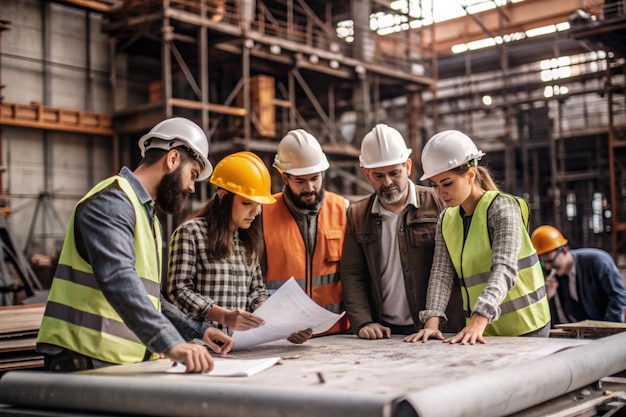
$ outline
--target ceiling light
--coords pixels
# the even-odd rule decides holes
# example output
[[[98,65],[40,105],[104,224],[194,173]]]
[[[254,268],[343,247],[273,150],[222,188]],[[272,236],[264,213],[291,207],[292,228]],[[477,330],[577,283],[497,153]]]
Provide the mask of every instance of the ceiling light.
[[[281,52],[281,47],[277,45],[271,45],[270,48],[270,52],[275,55],[279,55]]]

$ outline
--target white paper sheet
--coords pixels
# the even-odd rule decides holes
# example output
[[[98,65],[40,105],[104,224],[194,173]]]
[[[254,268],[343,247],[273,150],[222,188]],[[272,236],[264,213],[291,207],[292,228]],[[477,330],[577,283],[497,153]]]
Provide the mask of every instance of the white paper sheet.
[[[239,359],[214,357],[214,368],[212,371],[204,373],[201,375],[220,377],[240,377],[251,376],[269,368],[279,362],[280,357],[275,357],[256,359]],[[177,362],[174,366],[167,370],[167,373],[184,373],[186,369],[185,365]]]
[[[309,328],[313,329],[313,334],[323,333],[333,326],[345,313],[337,314],[327,310],[317,304],[302,290],[293,277],[292,277],[273,294],[254,313],[265,320],[265,324],[254,329],[243,331],[235,331],[232,336],[235,342],[233,350],[238,350],[264,343],[285,339],[292,333]]]

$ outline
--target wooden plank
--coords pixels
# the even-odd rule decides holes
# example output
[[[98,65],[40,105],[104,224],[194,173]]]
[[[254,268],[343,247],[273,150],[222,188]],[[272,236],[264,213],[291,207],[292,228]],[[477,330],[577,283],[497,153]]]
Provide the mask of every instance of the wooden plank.
[[[200,110],[204,108],[211,112],[221,114],[225,114],[235,116],[240,116],[242,117],[246,115],[246,109],[242,107],[235,107],[222,105],[220,104],[210,103],[206,106],[203,106],[201,102],[184,99],[176,98],[169,99],[172,106],[193,109]]]
[[[35,351],[36,343],[36,338],[45,309],[45,304],[32,304],[28,305],[4,306],[0,308],[0,372],[22,369],[34,369],[43,367],[43,356]]]
[[[600,329],[598,328],[607,329],[612,329],[626,331],[626,323],[622,323],[602,321],[589,320],[585,320],[580,322],[572,323],[561,324],[555,325],[556,328],[561,329]]]
[[[276,99],[276,97],[273,101],[274,105],[278,107],[289,108],[293,107],[292,106],[292,103],[288,100],[280,99]]]
[[[18,338],[28,337],[33,336],[37,336],[38,330],[39,329],[31,329],[33,330],[20,331],[12,332],[0,333],[0,341],[3,340]]]
[[[69,109],[49,107],[36,102],[29,104],[25,104],[2,102],[0,105],[0,125],[8,125],[68,132],[81,133],[104,136],[113,136],[112,121],[112,116],[108,114]]]
[[[30,337],[28,338],[19,338],[0,341],[0,354],[5,354],[11,352],[35,352],[36,342],[36,337]]]
[[[601,321],[586,320],[580,322],[555,325],[555,329],[551,331],[551,337],[566,337],[582,339],[597,339],[626,331],[626,323],[621,323]]]
[[[21,334],[34,331],[38,331],[43,315],[45,307],[45,304],[34,304],[36,305],[10,306],[0,307],[0,334],[4,335],[13,334]]]
[[[36,358],[32,358],[24,360],[16,361],[17,362],[2,363],[0,360],[0,372],[12,371],[13,370],[30,369],[43,368],[44,364],[43,356]]]
[[[95,0],[59,0],[60,3],[97,12],[102,13],[107,13],[112,10],[112,6],[108,4],[104,4],[103,2]]]

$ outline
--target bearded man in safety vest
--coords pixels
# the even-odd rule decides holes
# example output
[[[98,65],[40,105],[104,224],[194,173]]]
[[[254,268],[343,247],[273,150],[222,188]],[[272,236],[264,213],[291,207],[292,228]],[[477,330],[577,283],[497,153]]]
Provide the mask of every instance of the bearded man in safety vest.
[[[347,199],[337,194],[326,191],[323,187],[324,172],[329,168],[329,163],[317,139],[303,129],[289,131],[279,144],[273,165],[279,172],[284,183],[283,192],[274,195],[277,201],[274,205],[264,206],[262,214],[265,244],[265,254],[262,264],[268,290],[273,293],[292,276],[313,301],[330,311],[337,313],[343,312],[342,290],[339,275],[340,262],[346,219]],[[335,334],[349,330],[349,322],[345,316],[324,334]],[[301,343],[312,336],[311,328],[290,335],[291,343]]]
[[[203,130],[192,121],[182,118],[170,118],[159,123],[138,141],[143,158],[134,172],[124,166],[119,174],[104,180],[92,188],[74,208],[38,335],[37,351],[43,354],[45,370],[63,372],[92,369],[115,364],[135,363],[163,356],[186,365],[187,372],[205,372],[213,369],[213,361],[205,346],[186,342],[174,325],[161,311],[161,305],[168,302],[160,294],[162,255],[162,233],[156,207],[169,215],[179,212],[186,197],[195,190],[194,182],[207,179],[213,170],[208,158],[208,140]],[[233,341],[216,328],[204,332],[204,341],[218,352],[231,349]],[[170,313],[176,311],[166,304]]]

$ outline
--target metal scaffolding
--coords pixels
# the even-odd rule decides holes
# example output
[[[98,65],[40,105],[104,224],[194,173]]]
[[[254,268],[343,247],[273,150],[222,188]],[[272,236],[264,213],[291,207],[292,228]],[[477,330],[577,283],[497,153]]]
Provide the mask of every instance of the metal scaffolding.
[[[361,137],[377,122],[398,126],[413,149],[414,179],[421,169],[419,149],[434,132],[447,128],[466,130],[488,154],[487,160],[504,190],[527,198],[533,210],[533,227],[546,222],[561,227],[574,246],[596,246],[610,251],[616,259],[626,253],[626,213],[625,140],[626,118],[624,64],[624,1],[574,0],[531,0],[499,3],[493,9],[450,20],[427,25],[421,1],[402,11],[392,10],[389,2],[374,1],[234,0],[62,0],[58,3],[102,15],[102,29],[110,38],[110,73],[113,114],[55,108],[46,103],[1,103],[0,124],[112,137],[116,168],[138,161],[135,138],[165,117],[179,115],[195,119],[210,135],[212,158],[216,161],[226,154],[242,149],[258,152],[269,166],[279,140],[290,128],[303,127],[318,137],[332,164],[327,176],[327,188],[350,197],[371,192],[357,164]],[[392,12],[396,26],[382,36],[370,26],[373,16]],[[557,28],[551,35],[530,37],[528,31],[540,26]],[[544,72],[567,70],[572,72],[566,77],[544,79]],[[492,38],[493,48],[471,49],[471,44]],[[205,184],[192,199],[203,202],[210,194]],[[562,33],[556,26],[568,22],[572,29]],[[578,60],[565,65],[559,62],[560,57]],[[461,53],[450,52],[454,45],[467,49]],[[546,69],[539,66],[552,61],[558,62]]]

